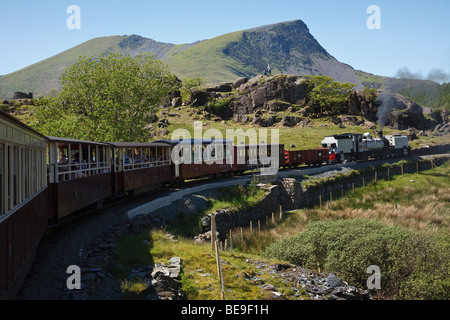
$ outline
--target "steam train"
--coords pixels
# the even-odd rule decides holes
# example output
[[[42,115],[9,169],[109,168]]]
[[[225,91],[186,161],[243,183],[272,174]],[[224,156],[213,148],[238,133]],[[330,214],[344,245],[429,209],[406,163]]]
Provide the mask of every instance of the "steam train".
[[[368,134],[348,134],[325,137],[321,149],[286,151],[283,144],[235,145],[230,140],[160,140],[147,143],[132,143],[128,142],[106,143],[44,136],[6,113],[0,111],[0,299],[11,299],[15,297],[31,266],[38,245],[50,227],[89,207],[100,208],[105,200],[158,189],[165,185],[203,177],[215,178],[243,173],[248,170],[260,170],[296,167],[300,165],[321,165],[329,163],[408,155],[409,150],[407,136],[387,136],[374,139]]]

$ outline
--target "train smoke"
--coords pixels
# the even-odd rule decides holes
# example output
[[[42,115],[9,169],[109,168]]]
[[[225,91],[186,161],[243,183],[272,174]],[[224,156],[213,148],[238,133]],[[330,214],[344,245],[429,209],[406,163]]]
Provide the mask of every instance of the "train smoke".
[[[425,77],[422,73],[418,72],[411,72],[408,67],[400,67],[395,76],[396,78],[403,79],[412,79],[425,80],[429,80],[442,84],[442,83],[450,81],[450,73],[446,73],[443,69],[434,68],[430,71],[429,71],[427,76]]]
[[[383,91],[378,94],[377,98],[377,102],[378,106],[377,113],[376,115],[378,120],[377,122],[379,126],[379,130],[382,131],[384,127],[387,123],[388,122],[388,118],[393,108],[394,104],[393,98],[393,94],[389,92]]]

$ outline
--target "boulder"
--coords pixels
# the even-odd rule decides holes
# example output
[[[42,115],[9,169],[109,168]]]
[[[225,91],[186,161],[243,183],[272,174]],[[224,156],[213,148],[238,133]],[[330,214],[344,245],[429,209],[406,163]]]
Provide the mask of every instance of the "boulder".
[[[182,101],[181,97],[175,97],[177,98],[173,98],[172,101],[172,107],[178,107],[182,105]]]
[[[33,99],[33,93],[31,93],[31,92],[27,94],[23,92],[15,92],[13,95],[13,99]]]
[[[242,85],[248,82],[249,79],[245,77],[244,77],[237,79],[233,84],[233,88],[236,89],[240,87]]]
[[[295,116],[286,116],[281,120],[281,124],[284,126],[288,127],[292,127],[296,125],[300,122],[300,118]]]
[[[213,85],[212,85],[206,88],[205,90],[208,92],[231,92],[233,89],[233,83],[221,83]]]

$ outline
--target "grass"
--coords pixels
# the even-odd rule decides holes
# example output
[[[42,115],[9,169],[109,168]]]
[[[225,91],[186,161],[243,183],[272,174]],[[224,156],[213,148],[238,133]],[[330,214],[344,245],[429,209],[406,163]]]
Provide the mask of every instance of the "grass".
[[[241,209],[248,209],[255,205],[265,195],[265,190],[258,188],[254,183],[247,186],[237,186],[222,188],[218,197],[207,199],[208,205],[206,209],[195,212],[185,212],[181,210],[176,213],[175,218],[167,220],[168,230],[177,235],[188,237],[192,237],[199,234],[201,231],[200,222],[203,217],[216,211],[217,210],[227,208],[233,210],[240,208]]]
[[[139,299],[139,293],[147,288],[149,284],[141,279],[128,280],[127,276],[134,265],[146,265],[151,261],[155,263],[167,262],[172,256],[180,256],[182,263],[182,270],[181,281],[183,290],[186,294],[188,300],[220,300],[221,285],[217,273],[215,257],[209,243],[201,244],[196,244],[190,239],[181,237],[174,241],[169,239],[164,231],[154,230],[137,236],[127,236],[120,241],[116,256],[108,270],[119,280],[126,299]],[[293,290],[274,276],[261,273],[253,264],[247,263],[245,259],[260,258],[249,254],[244,255],[234,251],[221,251],[222,270],[225,286],[225,293],[227,300],[261,300],[269,298],[270,292],[262,289],[255,282],[244,280],[245,275],[256,275],[263,281],[274,285],[283,293],[293,295]],[[266,259],[270,263],[284,263],[286,262],[274,259]],[[130,259],[130,254],[128,250],[132,247],[137,247],[133,250],[134,258]],[[147,246],[140,245],[147,239]]]

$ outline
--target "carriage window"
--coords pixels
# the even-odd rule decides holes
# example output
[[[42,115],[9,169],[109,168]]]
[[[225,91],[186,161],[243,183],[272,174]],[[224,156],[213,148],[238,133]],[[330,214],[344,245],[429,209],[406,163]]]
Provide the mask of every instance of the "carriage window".
[[[18,198],[19,192],[18,172],[19,168],[19,149],[16,145],[15,147],[14,145],[13,150],[12,172],[13,176],[13,202],[14,206],[18,204],[19,200]]]

